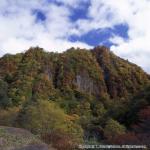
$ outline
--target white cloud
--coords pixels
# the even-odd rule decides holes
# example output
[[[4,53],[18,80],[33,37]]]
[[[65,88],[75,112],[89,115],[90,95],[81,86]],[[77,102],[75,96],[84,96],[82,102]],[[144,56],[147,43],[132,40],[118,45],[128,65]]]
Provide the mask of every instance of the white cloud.
[[[127,40],[117,35],[113,35],[109,40],[115,44],[111,48],[114,52],[120,56],[133,62],[143,67],[146,71],[150,72],[150,63],[149,59],[150,53],[150,20],[149,22],[150,14],[150,0],[86,0],[42,0],[0,0],[0,56],[6,53],[15,53],[26,50],[31,46],[38,46],[42,47],[47,50],[52,51],[62,51],[67,49],[72,46],[79,47],[91,48],[88,44],[78,41],[73,43],[73,42],[68,41],[68,37],[73,34],[81,36],[92,30],[101,29],[112,28],[116,25],[121,24],[126,24],[129,28],[128,33],[129,39]],[[86,2],[90,2],[90,5],[87,9],[87,18],[83,19],[79,19],[75,22],[70,21],[70,17],[73,13],[73,9],[80,8],[84,8]],[[42,11],[46,17],[46,20],[42,22],[36,22],[36,15],[32,13],[34,9]],[[60,3],[64,5],[56,5],[55,2]]]
[[[119,37],[116,41],[116,36],[114,36],[113,40],[112,38],[110,39],[111,41],[115,40],[114,43],[114,44],[118,44],[116,46],[112,46],[111,48],[114,52],[120,56],[130,60],[131,61],[139,65],[144,68],[147,72],[150,72],[150,59],[149,61],[150,53],[150,41],[149,43],[150,37],[150,21],[147,20],[150,18],[150,1],[144,0],[140,1],[130,0],[126,1],[126,3],[130,4],[130,7],[126,10],[127,14],[124,14],[124,22],[128,24],[129,30],[128,32],[129,40],[125,41],[126,40],[120,40]],[[118,16],[117,15],[115,16],[119,18],[122,17],[124,12],[122,9],[119,9]],[[123,8],[123,5],[122,7],[119,8]],[[114,7],[112,6],[111,6],[109,7]]]
[[[81,35],[91,30],[92,29],[97,29],[99,28],[104,29],[108,27],[112,28],[116,25],[120,24],[124,24],[128,25],[129,28],[128,33],[129,38],[130,39],[126,40],[121,37],[118,37],[118,35],[114,35],[113,37],[110,37],[109,41],[113,42],[114,44],[111,48],[111,50],[115,52],[116,54],[133,62],[139,65],[145,69],[146,71],[150,72],[150,60],[148,59],[150,56],[150,20],[149,22],[150,14],[150,0],[117,0],[119,1],[113,0],[91,0],[91,6],[89,7],[88,16],[90,19],[86,19],[78,20],[79,30],[78,34]]]
[[[52,51],[63,51],[73,46],[78,47],[83,47],[90,48],[90,46],[84,43],[80,42],[75,42],[73,43],[67,40],[69,35],[72,31],[74,27],[74,26],[69,19],[70,13],[71,13],[68,7],[64,5],[60,6],[59,6],[54,3],[48,3],[46,0],[42,2],[43,1],[37,0],[38,1],[32,0],[12,0],[14,1],[8,0],[1,0],[0,3],[0,44],[0,54],[1,56],[6,53],[10,53],[14,54],[18,52],[23,51],[27,49],[32,46],[38,46],[42,47],[47,50]],[[43,12],[46,17],[46,21],[42,22],[36,22],[36,15],[32,13],[34,9],[40,10],[43,11]]]

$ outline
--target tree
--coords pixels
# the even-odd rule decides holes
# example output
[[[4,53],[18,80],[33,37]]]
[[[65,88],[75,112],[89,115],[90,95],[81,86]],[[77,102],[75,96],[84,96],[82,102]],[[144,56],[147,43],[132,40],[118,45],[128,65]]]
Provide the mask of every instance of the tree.
[[[42,140],[46,143],[51,145],[55,148],[59,150],[59,149],[62,150],[71,150],[76,149],[76,145],[77,146],[75,142],[76,141],[71,140],[74,138],[72,136],[64,132],[60,131],[53,131],[49,133],[47,133],[41,136]]]
[[[18,120],[18,122],[20,126],[28,129],[35,133],[40,134],[49,133],[53,131],[59,130],[69,134],[73,136],[76,139],[82,139],[83,133],[82,129],[78,123],[77,122],[78,116],[74,115],[72,116],[66,115],[62,109],[57,105],[53,102],[50,102],[45,100],[41,100],[29,105],[24,108],[20,114]]]
[[[61,129],[65,128],[65,114],[58,106],[53,103],[49,102],[45,100],[41,101],[39,101],[30,105],[26,106],[22,111],[19,118],[19,121],[22,127],[26,128],[34,132],[39,133],[46,132],[57,129]]]
[[[106,137],[110,139],[118,135],[124,134],[125,132],[125,127],[118,122],[112,119],[109,119],[106,123],[104,130],[104,134],[105,136]]]
[[[125,145],[135,145],[142,144],[140,140],[138,138],[136,134],[131,132],[130,132],[116,136],[112,139],[110,140],[112,141],[108,141],[112,144]]]
[[[0,109],[0,125],[5,126],[14,126],[16,121],[16,119],[20,110],[20,108],[18,107],[10,107],[6,109]]]
[[[135,129],[135,132],[139,133],[143,133],[150,134],[150,106],[145,107],[143,110],[142,108],[138,114],[139,119],[139,123],[135,126],[134,131]]]
[[[7,93],[8,91],[8,87],[7,83],[2,80],[0,80],[0,107],[5,108],[10,105],[11,105],[11,101],[8,97]]]
[[[149,145],[150,141],[150,106],[148,106],[143,109],[141,109],[137,115],[138,115],[138,119],[139,121],[135,124],[132,126],[133,131],[132,132],[128,132],[124,134],[119,135],[112,139],[111,140],[110,142],[113,144],[128,144],[128,145],[130,144],[135,145],[136,144]]]

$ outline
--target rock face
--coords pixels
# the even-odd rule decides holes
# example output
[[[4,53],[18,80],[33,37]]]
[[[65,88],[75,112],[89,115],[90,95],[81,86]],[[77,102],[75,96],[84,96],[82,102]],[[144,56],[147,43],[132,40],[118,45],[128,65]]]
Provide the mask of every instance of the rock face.
[[[28,131],[23,129],[18,128],[8,127],[1,126],[0,129],[0,150],[53,150],[55,150],[51,148],[51,149],[48,148],[48,145],[45,144],[38,139],[32,134]]]
[[[34,145],[29,145],[21,148],[19,149],[13,149],[16,150],[55,150],[51,148],[48,148],[48,146],[44,144],[32,144]]]
[[[83,75],[77,75],[76,78],[76,83],[74,84],[76,84],[78,89],[84,92],[89,92],[90,94],[94,93],[94,84],[92,80],[86,75],[88,74],[81,76]]]

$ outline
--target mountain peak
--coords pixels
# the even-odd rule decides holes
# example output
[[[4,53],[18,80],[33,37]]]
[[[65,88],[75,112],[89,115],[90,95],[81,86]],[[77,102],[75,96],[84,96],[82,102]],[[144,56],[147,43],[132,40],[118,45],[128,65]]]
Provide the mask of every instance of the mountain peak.
[[[94,51],[98,54],[106,54],[110,53],[110,49],[108,47],[104,46],[98,46],[94,48],[93,51]]]

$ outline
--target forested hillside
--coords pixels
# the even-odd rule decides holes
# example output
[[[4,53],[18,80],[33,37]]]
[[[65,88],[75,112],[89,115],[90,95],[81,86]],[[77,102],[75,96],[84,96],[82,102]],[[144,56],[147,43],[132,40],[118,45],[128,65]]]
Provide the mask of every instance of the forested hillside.
[[[72,48],[62,53],[45,52],[41,47],[31,48],[24,53],[13,55],[8,54],[0,58],[0,125],[18,127],[24,128],[29,130],[33,133],[38,135],[47,143],[58,149],[64,150],[71,149],[80,143],[127,144],[146,144],[150,143],[150,76],[146,73],[138,66],[113,54],[109,49],[103,46],[99,46],[91,50],[81,49],[76,49]]]

